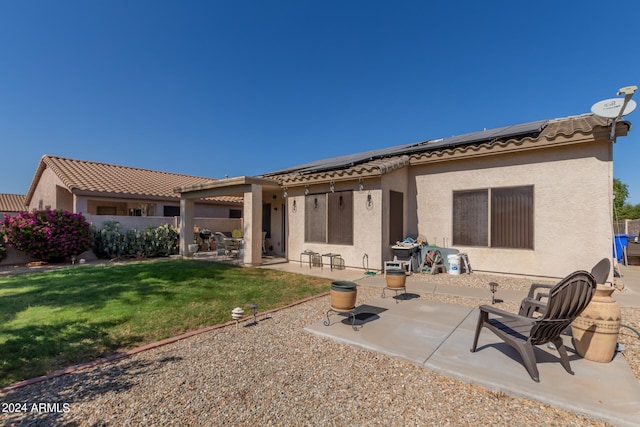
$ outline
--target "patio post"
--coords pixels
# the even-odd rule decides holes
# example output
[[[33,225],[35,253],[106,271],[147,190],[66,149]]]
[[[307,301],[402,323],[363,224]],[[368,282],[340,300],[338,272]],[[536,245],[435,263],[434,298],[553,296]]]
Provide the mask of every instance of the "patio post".
[[[262,185],[255,184],[251,184],[250,191],[244,192],[244,219],[243,224],[244,246],[244,254],[243,263],[250,265],[260,265],[262,262]]]
[[[195,199],[187,199],[181,196],[180,203],[180,241],[179,250],[180,255],[184,257],[189,255],[188,249],[188,245],[194,242],[193,241],[195,220],[194,216],[195,214]]]

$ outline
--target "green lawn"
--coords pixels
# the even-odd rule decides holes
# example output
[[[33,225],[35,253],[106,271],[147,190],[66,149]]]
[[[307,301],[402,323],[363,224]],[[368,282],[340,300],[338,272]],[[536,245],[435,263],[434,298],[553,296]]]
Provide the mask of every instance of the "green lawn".
[[[90,360],[192,330],[230,321],[232,308],[239,306],[250,312],[249,303],[257,302],[259,312],[283,306],[305,297],[329,291],[330,280],[272,270],[255,268],[241,268],[220,263],[189,260],[161,260],[102,266],[87,266],[13,276],[0,279],[0,386],[6,386],[17,381],[37,376],[74,364]]]

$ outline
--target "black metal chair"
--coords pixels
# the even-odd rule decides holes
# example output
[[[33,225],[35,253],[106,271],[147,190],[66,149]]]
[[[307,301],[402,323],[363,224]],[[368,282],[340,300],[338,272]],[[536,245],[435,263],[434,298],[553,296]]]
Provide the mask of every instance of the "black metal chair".
[[[533,380],[539,383],[539,372],[533,347],[551,342],[555,347],[560,355],[561,364],[569,374],[574,374],[571,369],[567,353],[560,335],[580,314],[587,306],[591,300],[596,290],[596,282],[593,276],[585,271],[577,271],[572,273],[551,288],[545,309],[541,316],[534,318],[508,312],[491,305],[483,305],[479,307],[480,312],[471,351],[476,352],[478,340],[482,328],[486,327],[517,351],[523,359],[524,365]]]

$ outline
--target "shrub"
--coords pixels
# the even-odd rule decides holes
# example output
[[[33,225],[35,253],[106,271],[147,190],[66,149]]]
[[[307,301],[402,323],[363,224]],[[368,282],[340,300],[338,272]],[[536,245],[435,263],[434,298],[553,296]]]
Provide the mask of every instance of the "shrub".
[[[6,256],[6,246],[5,235],[2,226],[2,224],[0,224],[0,261],[2,261]]]
[[[179,235],[176,228],[168,225],[156,227],[150,227],[145,230],[140,230],[132,229],[125,232],[120,232],[121,224],[115,221],[105,222],[102,229],[92,228],[93,244],[93,250],[96,255],[102,258],[112,259],[119,258],[138,258],[167,256],[178,253]]]
[[[7,243],[36,259],[44,261],[61,261],[84,252],[90,248],[91,242],[90,226],[82,214],[76,214],[65,211],[48,209],[32,212],[21,212],[16,216],[5,217],[3,224]]]
[[[92,225],[92,248],[95,255],[101,258],[119,258],[124,254],[125,250],[124,237],[119,231],[121,226],[117,221],[106,221],[103,225],[103,229],[98,229]]]

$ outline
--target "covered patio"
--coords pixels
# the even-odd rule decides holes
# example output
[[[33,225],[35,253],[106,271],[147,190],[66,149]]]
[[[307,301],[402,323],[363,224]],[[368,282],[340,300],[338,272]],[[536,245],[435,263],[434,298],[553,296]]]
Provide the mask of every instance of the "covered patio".
[[[216,196],[242,196],[244,201],[243,218],[243,235],[244,243],[242,259],[243,264],[256,266],[262,264],[262,234],[266,224],[263,224],[263,201],[267,192],[273,199],[277,199],[276,194],[280,194],[280,184],[275,180],[246,176],[212,180],[206,183],[176,188],[175,192],[180,194],[180,255],[188,256],[188,246],[193,240],[195,201]]]

